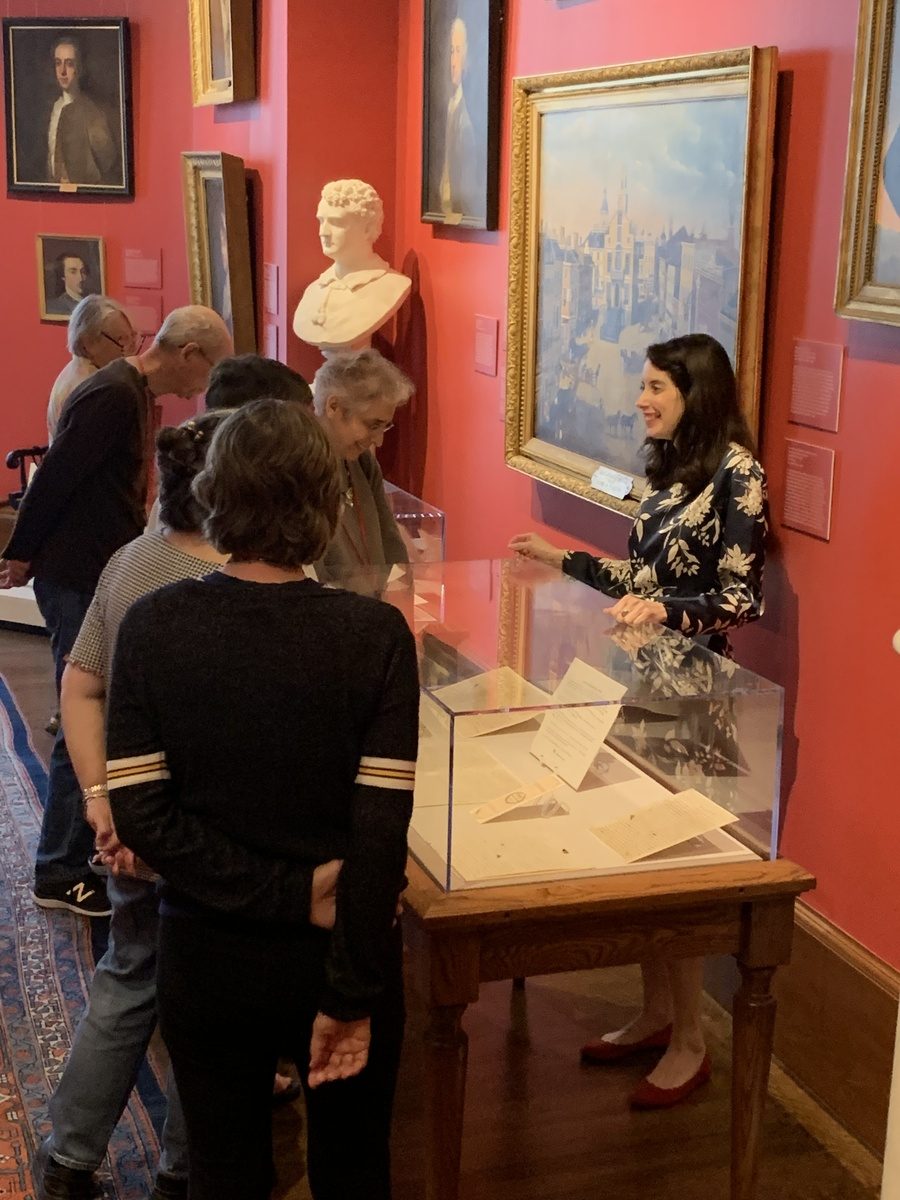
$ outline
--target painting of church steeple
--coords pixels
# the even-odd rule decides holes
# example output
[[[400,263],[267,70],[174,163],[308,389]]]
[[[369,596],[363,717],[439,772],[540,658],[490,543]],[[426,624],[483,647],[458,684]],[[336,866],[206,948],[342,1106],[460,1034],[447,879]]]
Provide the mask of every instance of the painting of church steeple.
[[[634,476],[641,475],[643,433],[634,417],[640,372],[648,344],[694,330],[711,333],[735,356],[740,278],[740,232],[743,214],[748,98],[724,87],[720,96],[705,97],[703,103],[667,95],[658,102],[547,109],[540,115],[543,167],[540,178],[541,268],[538,281],[540,321],[537,332],[535,436],[588,459],[602,461]]]

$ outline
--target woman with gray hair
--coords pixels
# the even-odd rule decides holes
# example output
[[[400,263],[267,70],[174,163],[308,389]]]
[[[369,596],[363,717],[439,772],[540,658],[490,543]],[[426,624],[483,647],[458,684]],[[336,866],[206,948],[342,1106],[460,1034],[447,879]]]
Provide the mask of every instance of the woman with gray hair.
[[[135,354],[139,349],[140,335],[136,333],[124,308],[116,301],[107,296],[94,294],[84,297],[73,310],[68,325],[67,345],[72,358],[57,377],[51,390],[47,413],[48,440],[52,442],[60,414],[67,398],[78,385],[99,369],[116,359]]]
[[[392,426],[396,409],[408,401],[414,390],[412,382],[402,371],[371,348],[359,351],[334,354],[318,371],[313,382],[313,400],[316,413],[340,461],[343,504],[337,529],[323,556],[315,565],[319,579],[333,578],[347,569],[408,561],[408,554],[398,527],[385,498],[383,476],[373,451],[381,446],[385,434]]]

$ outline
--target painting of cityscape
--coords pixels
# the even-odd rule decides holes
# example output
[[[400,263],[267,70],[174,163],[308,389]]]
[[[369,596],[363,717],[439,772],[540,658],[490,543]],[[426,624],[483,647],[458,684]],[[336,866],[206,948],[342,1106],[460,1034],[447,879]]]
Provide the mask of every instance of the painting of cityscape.
[[[847,158],[841,238],[836,287],[835,309],[841,316],[900,325],[900,10],[892,0],[862,0],[860,7]]]
[[[523,264],[511,265],[511,343],[513,311],[529,331],[510,382],[521,403],[513,404],[518,455],[578,475],[587,488],[597,464],[611,467],[641,483],[645,432],[635,406],[647,345],[689,332],[708,332],[724,345],[737,369],[742,335],[742,298],[745,294],[747,205],[753,201],[749,187],[754,111],[747,76],[726,71],[708,78],[668,79],[651,87],[533,89],[539,98],[524,170],[523,222],[531,237]],[[758,285],[760,247],[749,267]]]

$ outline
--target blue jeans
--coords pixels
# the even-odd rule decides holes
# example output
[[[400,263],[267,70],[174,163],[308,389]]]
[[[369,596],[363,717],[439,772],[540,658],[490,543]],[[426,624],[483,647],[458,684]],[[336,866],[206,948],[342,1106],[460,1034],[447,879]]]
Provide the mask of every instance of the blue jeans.
[[[111,1135],[127,1103],[157,1021],[156,984],[158,903],[155,884],[128,878],[109,877],[107,889],[112,906],[108,949],[98,964],[90,988],[88,1006],[79,1025],[60,1084],[50,1102],[52,1129],[48,1147],[54,1158],[72,1169],[95,1170],[105,1157]],[[173,1176],[188,1176],[186,1136],[180,1102],[170,1073],[167,1090],[168,1111],[163,1133],[159,1168]]]
[[[50,758],[48,789],[36,857],[35,884],[54,886],[75,882],[88,874],[88,860],[93,851],[93,832],[83,818],[81,792],[65,743],[64,730],[59,728]],[[66,657],[73,647],[93,594],[71,590],[37,578],[34,582],[35,598],[50,634],[58,697]]]

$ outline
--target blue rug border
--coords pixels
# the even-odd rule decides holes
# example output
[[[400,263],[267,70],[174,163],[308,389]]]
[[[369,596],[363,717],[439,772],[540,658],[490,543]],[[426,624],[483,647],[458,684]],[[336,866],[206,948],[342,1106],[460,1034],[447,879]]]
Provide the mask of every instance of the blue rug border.
[[[0,702],[8,715],[13,733],[13,748],[26,769],[33,785],[43,805],[48,779],[48,773],[32,744],[30,734],[17,702],[4,677],[0,673]]]

